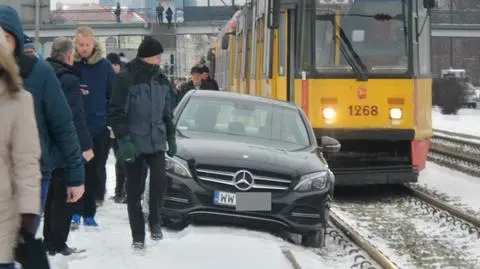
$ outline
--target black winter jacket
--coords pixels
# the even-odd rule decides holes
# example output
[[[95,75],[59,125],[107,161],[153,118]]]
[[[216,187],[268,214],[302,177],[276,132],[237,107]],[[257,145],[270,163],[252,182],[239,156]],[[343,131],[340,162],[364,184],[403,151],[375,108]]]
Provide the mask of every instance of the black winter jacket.
[[[218,91],[220,90],[218,84],[215,79],[213,79],[210,77],[208,77],[205,81],[210,90],[214,90]]]
[[[93,148],[93,143],[86,123],[83,102],[83,96],[80,87],[79,77],[73,67],[69,65],[53,59],[51,58],[47,58],[47,62],[49,62],[53,68],[57,76],[71,110],[76,131],[82,151],[85,151]],[[53,154],[57,167],[63,167],[63,159],[55,151]]]
[[[185,83],[184,83],[180,86],[180,90],[177,95],[177,104],[180,103],[180,102],[183,98],[190,90],[194,90],[196,88],[191,80]],[[215,84],[213,84],[206,80],[202,80],[201,84],[199,88],[201,90],[218,90],[218,86],[217,84],[217,89],[215,89]]]
[[[109,121],[116,138],[121,139],[126,136],[130,136],[133,140],[136,149],[141,153],[150,154],[166,150],[166,143],[168,139],[175,137],[175,127],[173,123],[173,94],[175,90],[168,80],[166,76],[161,73],[158,66],[151,65],[146,63],[141,59],[137,58],[126,65],[125,69],[118,74],[114,84],[112,95],[109,107]]]

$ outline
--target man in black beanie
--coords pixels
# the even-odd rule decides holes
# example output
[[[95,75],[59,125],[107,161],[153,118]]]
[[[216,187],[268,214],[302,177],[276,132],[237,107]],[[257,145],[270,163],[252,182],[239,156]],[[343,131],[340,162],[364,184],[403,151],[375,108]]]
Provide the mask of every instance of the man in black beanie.
[[[149,211],[148,224],[152,240],[161,240],[163,236],[160,223],[160,210],[166,190],[167,184],[165,172],[165,153],[172,158],[176,153],[175,127],[173,123],[172,94],[174,90],[167,77],[160,72],[161,55],[163,51],[162,45],[152,37],[146,37],[139,47],[136,59],[128,63],[118,75],[114,86],[109,108],[110,110],[109,118],[112,129],[118,141],[120,155],[126,166],[127,180],[127,195],[128,213],[133,240],[133,247],[137,249],[143,249],[145,245],[145,225],[141,205],[141,199],[145,182],[142,178],[142,166],[145,161],[150,168],[149,197]]]

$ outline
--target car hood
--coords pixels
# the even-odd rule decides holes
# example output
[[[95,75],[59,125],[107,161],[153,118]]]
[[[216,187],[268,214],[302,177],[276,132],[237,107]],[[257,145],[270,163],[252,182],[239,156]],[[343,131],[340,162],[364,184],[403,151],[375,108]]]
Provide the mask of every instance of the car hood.
[[[178,140],[178,151],[177,155],[181,158],[199,165],[234,167],[241,169],[249,169],[284,174],[293,177],[327,169],[325,165],[315,152],[307,151],[289,151],[272,147],[241,142],[209,139],[201,139],[183,138]]]

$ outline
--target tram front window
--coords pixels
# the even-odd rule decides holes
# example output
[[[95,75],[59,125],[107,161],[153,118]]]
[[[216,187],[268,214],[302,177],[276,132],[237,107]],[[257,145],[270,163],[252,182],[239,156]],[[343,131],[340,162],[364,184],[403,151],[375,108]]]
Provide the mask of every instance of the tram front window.
[[[402,74],[408,71],[408,54],[407,7],[404,0],[356,0],[353,4],[343,7],[333,7],[317,3],[316,9],[315,34],[315,69],[320,73],[354,73],[354,70],[345,55],[345,51],[358,55],[358,60],[351,57],[357,64],[365,66],[364,74]],[[341,30],[345,34],[341,38]]]

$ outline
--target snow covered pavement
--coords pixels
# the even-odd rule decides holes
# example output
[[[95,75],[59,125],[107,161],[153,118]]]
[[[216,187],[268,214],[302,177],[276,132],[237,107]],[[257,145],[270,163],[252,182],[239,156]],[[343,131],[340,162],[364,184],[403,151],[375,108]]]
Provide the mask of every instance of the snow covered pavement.
[[[116,204],[109,200],[97,212],[100,229],[82,227],[78,230],[70,233],[69,244],[74,247],[88,249],[85,253],[77,254],[73,257],[66,258],[60,255],[50,258],[52,265],[52,269],[77,269],[94,268],[119,269],[154,268],[177,269],[207,269],[216,268],[243,269],[247,268],[256,269],[290,269],[294,268],[291,263],[282,252],[282,248],[286,247],[291,250],[296,259],[303,269],[341,269],[350,268],[359,252],[350,252],[352,248],[345,247],[345,241],[341,245],[331,236],[327,236],[326,241],[327,247],[321,250],[308,249],[287,242],[282,239],[266,233],[237,228],[221,227],[208,227],[190,226],[181,232],[165,231],[165,240],[158,242],[154,242],[147,238],[147,248],[144,254],[134,252],[130,246],[131,238],[126,205]],[[108,191],[113,191],[115,182],[114,175],[114,159],[110,158],[107,165],[108,181]]]

